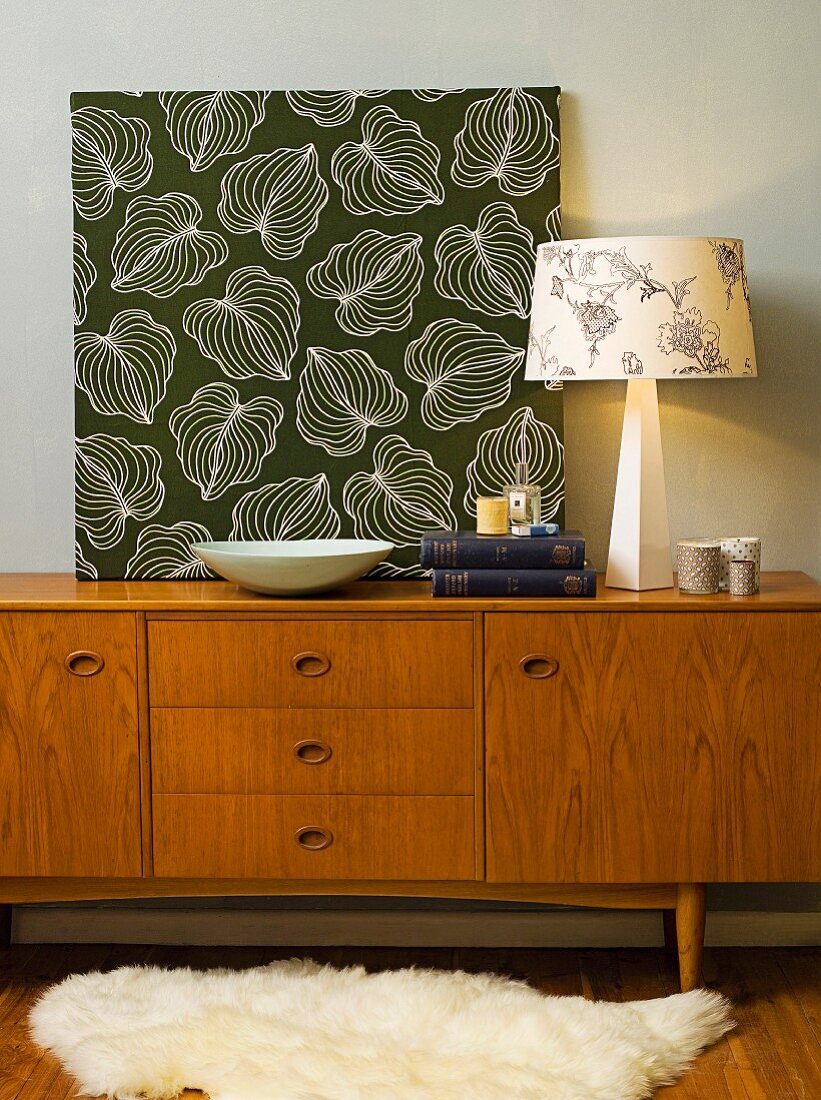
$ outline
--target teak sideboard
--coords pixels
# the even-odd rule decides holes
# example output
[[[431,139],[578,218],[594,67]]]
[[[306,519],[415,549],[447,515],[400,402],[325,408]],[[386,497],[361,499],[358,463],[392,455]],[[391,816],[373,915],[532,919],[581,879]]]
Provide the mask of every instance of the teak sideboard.
[[[314,599],[266,599],[222,582],[77,582],[68,575],[0,576],[0,899],[8,928],[11,903],[206,895],[339,894],[502,899],[664,910],[667,939],[677,946],[683,989],[699,983],[706,882],[816,881],[821,877],[818,721],[821,587],[801,573],[770,573],[757,597],[691,596],[672,590],[638,593],[604,589],[596,600],[432,599],[423,582],[366,582]]]

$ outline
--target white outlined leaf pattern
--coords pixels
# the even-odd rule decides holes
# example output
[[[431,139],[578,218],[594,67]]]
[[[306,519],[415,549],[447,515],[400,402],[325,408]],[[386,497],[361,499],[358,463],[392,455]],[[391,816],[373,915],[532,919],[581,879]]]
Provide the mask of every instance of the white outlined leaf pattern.
[[[198,227],[203,215],[198,202],[190,196],[175,191],[159,197],[141,196],[131,201],[127,207],[125,222],[117,234],[111,258],[115,276],[111,284],[113,290],[123,293],[141,290],[159,298],[170,297],[183,286],[199,284],[210,269],[225,262],[229,253],[226,244],[218,233],[204,231]]]
[[[157,323],[146,310],[126,310],[116,315],[107,334],[81,333],[75,336],[75,375],[77,386],[86,393],[93,408],[102,415],[123,415],[139,423],[151,424],[157,406],[163,399],[173,368],[176,345],[171,330]]]
[[[76,231],[73,235],[73,320],[75,327],[81,325],[85,320],[87,313],[87,296],[97,277],[97,272],[88,252],[88,244],[85,238]]]
[[[426,390],[421,403],[421,417],[427,425],[437,431],[445,431],[460,423],[475,420],[485,412],[504,403],[510,395],[513,376],[524,360],[524,351],[510,346],[498,333],[485,331],[475,324],[447,318],[430,324],[419,338],[408,345],[405,356],[405,369],[410,378],[425,385]]]
[[[413,302],[419,292],[424,272],[424,264],[419,252],[424,238],[414,233],[387,235],[373,228],[360,233],[352,241],[334,246],[325,260],[310,268],[306,277],[307,286],[317,297],[337,299],[336,320],[343,331],[360,336],[371,335],[379,330],[398,331],[407,327],[412,318]]]
[[[287,91],[285,95],[290,106],[297,113],[310,118],[319,125],[325,127],[338,126],[350,120],[354,113],[357,100],[361,97],[371,98],[381,96],[387,90],[381,89],[372,89],[368,90],[354,89],[334,91]]]
[[[429,579],[432,571],[414,563],[408,566],[399,566],[387,561],[382,561],[367,574],[367,579],[412,580]]]
[[[476,455],[467,470],[468,486],[464,501],[465,511],[475,516],[476,498],[483,495],[497,495],[500,486],[512,483],[515,478],[517,461],[525,461],[528,465],[528,476],[532,482],[541,486],[541,515],[544,522],[551,520],[556,514],[564,497],[564,471],[563,462],[564,448],[552,426],[537,419],[533,407],[525,406],[514,411],[504,425],[484,431],[478,441]]]
[[[284,148],[252,157],[231,167],[222,180],[218,216],[226,228],[237,234],[258,232],[265,250],[276,259],[289,260],[300,254],[308,237],[316,231],[320,213],[328,199],[328,186],[319,174],[317,150],[312,143],[296,149]]]
[[[297,333],[300,321],[300,305],[298,293],[288,280],[271,275],[264,267],[250,266],[233,271],[228,277],[223,299],[199,299],[187,307],[183,315],[183,329],[196,341],[203,355],[217,363],[228,377],[236,379],[263,376],[279,380],[290,378],[290,367],[297,348]]]
[[[125,459],[124,498],[139,497],[137,467],[154,452],[162,462],[145,493],[164,493],[161,508],[144,519],[110,489],[92,522],[111,544],[101,549],[77,523],[77,564],[82,576],[205,577],[205,568],[190,550],[192,539],[227,538],[235,522],[247,537],[349,537],[374,534],[402,544],[371,576],[404,580],[427,575],[418,565],[418,535],[429,528],[471,526],[470,484],[482,474],[476,447],[526,403],[561,436],[559,377],[528,386],[520,350],[527,342],[533,242],[559,236],[558,134],[557,88],[482,88],[211,91],[72,92],[76,144],[86,150],[75,162],[74,271],[76,437],[115,439],[104,453],[139,444],[150,450]]]
[[[407,414],[408,399],[397,387],[389,372],[377,366],[369,354],[360,350],[335,351],[327,348],[308,348],[306,365],[300,378],[300,388],[297,400],[296,426],[303,439],[312,444],[323,447],[330,455],[348,455],[358,452],[364,445],[368,428],[372,426],[386,427],[395,424]]]
[[[557,204],[547,215],[545,224],[549,242],[555,242],[561,240],[561,206]]]
[[[215,382],[199,388],[188,403],[176,409],[170,417],[169,427],[177,442],[177,453],[185,476],[199,488],[204,501],[215,499],[234,485],[248,482],[258,476],[264,459],[276,447],[276,431],[283,418],[283,406],[273,397],[261,396],[242,402],[236,388],[224,382]]]
[[[75,539],[74,548],[75,574],[78,580],[87,580],[96,581],[98,578],[98,571],[95,565],[86,559],[84,551],[78,540]]]
[[[531,193],[542,185],[549,171],[558,168],[560,148],[550,118],[541,102],[522,88],[499,89],[492,97],[472,103],[466,113],[464,127],[454,140],[456,155],[451,171],[452,179],[461,186],[473,188],[495,180],[502,191],[517,196]]]
[[[131,579],[171,579],[184,580],[209,578],[215,576],[191,549],[192,543],[210,541],[212,535],[204,525],[189,521],[181,521],[168,526],[157,523],[146,525],[138,534],[135,552],[126,564],[125,577]]]
[[[88,106],[72,112],[72,179],[74,204],[80,216],[87,220],[96,220],[105,216],[113,207],[115,190],[130,192],[138,191],[150,178],[153,168],[153,158],[149,146],[149,126],[143,119],[135,117],[123,117],[111,110]]]
[[[490,316],[513,314],[524,319],[529,317],[536,252],[532,233],[518,221],[515,210],[506,201],[489,204],[481,213],[475,231],[464,225],[453,226],[442,233],[437,242],[434,255],[437,265],[435,288],[443,297],[460,300],[469,307]]]
[[[344,485],[343,500],[346,512],[352,516],[355,536],[361,538],[381,538],[400,546],[409,546],[417,542],[425,531],[455,529],[457,522],[451,504],[453,483],[449,475],[436,467],[430,452],[415,448],[402,436],[390,435],[380,440],[373,450],[373,473],[362,471],[351,476]]]
[[[233,525],[230,538],[234,540],[280,540],[337,538],[341,529],[340,517],[331,501],[330,486],[326,473],[320,473],[312,477],[303,478],[297,476],[250,491],[239,500],[233,510]]]
[[[438,101],[448,95],[459,94],[463,93],[467,89],[463,88],[455,88],[453,89],[413,89],[412,94],[422,102],[433,103]]]
[[[332,176],[341,189],[343,205],[353,214],[363,215],[375,212],[389,216],[412,214],[428,204],[440,205],[444,200],[444,188],[438,176],[440,157],[439,149],[424,137],[416,121],[401,119],[393,109],[385,105],[379,105],[368,111],[362,122],[362,143],[348,142],[341,145],[333,155],[331,165]]]
[[[159,92],[159,101],[166,113],[166,125],[174,148],[188,159],[192,172],[206,171],[219,157],[241,152],[247,147],[253,130],[263,119],[268,92],[221,92]]]
[[[128,519],[145,520],[152,518],[161,508],[165,495],[165,488],[160,477],[161,457],[157,450],[149,445],[132,443],[124,438],[98,433],[75,441],[75,509],[77,526],[85,531],[92,546],[102,550],[110,549],[122,540]]]

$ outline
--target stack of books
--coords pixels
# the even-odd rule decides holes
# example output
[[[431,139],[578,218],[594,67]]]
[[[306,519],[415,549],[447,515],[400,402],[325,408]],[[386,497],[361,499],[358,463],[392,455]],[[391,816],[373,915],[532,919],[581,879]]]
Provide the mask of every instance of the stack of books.
[[[432,569],[432,588],[434,597],[594,597],[596,593],[596,573],[585,562],[585,539],[579,531],[564,531],[557,534],[522,537],[515,535],[487,536],[469,532],[426,532],[421,541],[421,566]]]

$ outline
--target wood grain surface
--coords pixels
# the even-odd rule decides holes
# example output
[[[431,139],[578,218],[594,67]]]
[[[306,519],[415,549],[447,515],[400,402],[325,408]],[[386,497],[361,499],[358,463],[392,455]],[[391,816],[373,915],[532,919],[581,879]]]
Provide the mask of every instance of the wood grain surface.
[[[203,795],[154,795],[154,863],[156,876],[230,877],[235,876],[319,879],[471,879],[475,877],[474,807],[472,797]],[[322,851],[306,851],[294,839],[298,830],[308,828],[328,830],[334,841]]]
[[[666,954],[654,949],[626,950],[316,947],[304,948],[110,946],[69,947],[48,945],[14,947],[0,952],[0,1100],[79,1100],[78,1091],[55,1059],[31,1043],[26,1020],[34,1001],[49,985],[73,973],[138,964],[205,969],[215,967],[246,968],[300,955],[337,966],[364,965],[370,972],[407,966],[500,973],[525,981],[543,993],[620,1002],[661,997],[677,991],[677,976]],[[731,998],[737,1027],[701,1056],[677,1084],[657,1091],[655,1100],[812,1100],[821,1094],[821,1051],[818,1021],[821,1014],[821,951],[817,949],[723,949],[708,949],[704,961],[709,985]],[[179,1100],[208,1100],[198,1092],[185,1092]]]
[[[677,906],[675,911],[676,919],[675,945],[679,963],[681,992],[688,992],[703,985],[703,951],[706,911],[706,890],[703,884],[681,883],[678,888]]]
[[[497,884],[480,881],[366,880],[277,879],[253,877],[229,878],[39,878],[0,878],[0,900],[20,904],[43,902],[177,897],[264,896],[316,896],[449,898],[494,901],[513,901],[628,909],[663,909],[677,905],[677,886],[673,884]]]
[[[153,874],[152,793],[151,770],[151,737],[149,693],[147,623],[145,613],[139,612],[135,615],[137,632],[136,637],[137,681],[139,743],[140,807],[142,862],[143,874],[147,876]]]
[[[242,709],[154,708],[151,713],[153,792],[170,793],[474,795],[475,745],[474,716],[472,710],[389,709]]]
[[[6,613],[0,617],[0,875],[139,875],[141,871],[140,803],[137,713],[136,631],[134,614],[98,614],[82,611],[67,613]],[[93,675],[72,675],[65,663],[69,653],[88,650],[104,660],[102,670]]]
[[[716,615],[647,613],[639,616],[561,614],[493,614],[486,617],[487,856],[489,881],[621,882],[814,881],[821,877],[821,789],[819,765],[819,615],[800,613]],[[518,667],[521,657],[535,652],[557,659],[560,671],[549,679],[531,679]]]
[[[0,859],[0,903],[89,898],[321,893],[526,900],[675,909],[682,978],[686,986],[699,981],[704,881],[813,881],[821,878],[819,720],[819,586],[800,573],[765,574],[759,597],[694,597],[671,590],[636,594],[603,588],[596,600],[431,600],[427,585],[362,582],[315,600],[270,600],[219,582],[77,582],[65,576],[0,576]],[[65,657],[80,655],[72,676]]]
[[[150,695],[152,707],[292,707],[473,708],[473,623],[469,620],[371,620],[363,617],[349,620],[231,621],[212,619],[188,622],[159,621],[149,622]],[[300,654],[316,654],[331,666],[324,674],[302,675],[293,665]]]
[[[0,610],[51,610],[92,608],[100,610],[263,612],[337,613],[347,611],[393,611],[446,613],[491,610],[567,610],[568,600],[559,598],[519,599],[503,598],[493,599],[433,598],[427,581],[361,581],[324,595],[297,599],[275,598],[257,594],[223,581],[77,581],[72,574],[20,574],[0,574]],[[599,593],[595,599],[574,599],[572,608],[583,613],[605,610],[637,611],[654,610],[708,611],[781,610],[818,610],[821,605],[821,586],[807,575],[798,571],[762,572],[760,595],[738,598],[725,593],[705,595],[682,593],[676,588],[638,592],[606,588],[604,574],[599,574]]]

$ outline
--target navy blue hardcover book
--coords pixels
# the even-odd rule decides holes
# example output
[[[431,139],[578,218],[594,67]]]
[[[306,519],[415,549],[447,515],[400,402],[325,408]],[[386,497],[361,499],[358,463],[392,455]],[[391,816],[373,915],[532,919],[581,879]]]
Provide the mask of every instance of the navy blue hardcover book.
[[[420,562],[423,567],[437,569],[449,568],[488,569],[562,569],[583,568],[585,560],[585,540],[580,531],[566,531],[557,536],[523,538],[512,535],[486,536],[466,531],[432,532],[424,534],[421,541]]]
[[[596,597],[596,572],[592,569],[497,569],[434,569],[432,575],[432,589],[434,597],[571,597],[575,598]]]

